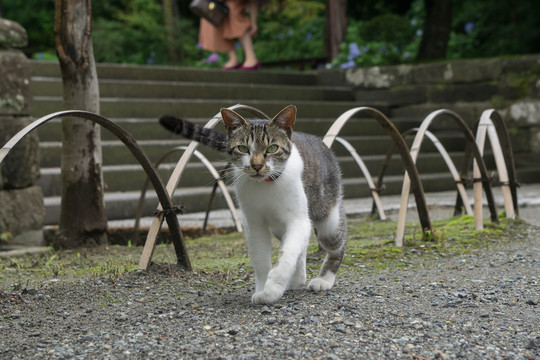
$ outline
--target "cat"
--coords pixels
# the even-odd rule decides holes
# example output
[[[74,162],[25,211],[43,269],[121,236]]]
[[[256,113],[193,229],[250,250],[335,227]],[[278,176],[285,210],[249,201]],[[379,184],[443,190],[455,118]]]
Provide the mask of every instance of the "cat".
[[[315,291],[330,290],[334,284],[336,274],[344,255],[346,240],[346,219],[344,210],[340,169],[337,160],[331,150],[317,136],[293,131],[297,109],[293,104],[282,109],[272,120],[247,120],[233,110],[222,108],[220,112],[228,134],[209,129],[168,115],[160,117],[160,124],[171,131],[221,151],[227,151],[233,166],[233,179],[236,190],[236,196],[244,217],[248,250],[255,272],[255,291],[252,297],[253,304],[271,304],[277,302],[287,289],[300,289],[306,284],[306,255],[312,228],[314,228],[320,245],[327,253],[318,276],[309,282],[308,289]],[[271,234],[282,241],[277,263],[272,267],[271,256]]]

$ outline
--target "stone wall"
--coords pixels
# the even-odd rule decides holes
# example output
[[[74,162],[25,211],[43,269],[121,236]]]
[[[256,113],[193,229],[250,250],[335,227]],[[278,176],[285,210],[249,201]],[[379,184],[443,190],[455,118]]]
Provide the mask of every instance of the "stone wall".
[[[34,234],[43,228],[45,213],[41,188],[34,185],[39,176],[38,134],[34,131],[21,140],[13,149],[0,165],[0,234],[9,232],[14,236],[30,233]],[[30,86],[31,78],[31,70],[29,61],[20,49],[27,45],[27,35],[25,29],[15,22],[0,18],[0,145],[4,145],[8,140],[20,130],[33,121],[30,115],[32,104],[32,98]]]
[[[487,59],[444,61],[427,64],[371,67],[352,69],[342,72],[339,76],[341,82],[354,87],[355,97],[359,104],[388,103],[391,107],[391,117],[415,117],[421,120],[435,109],[446,108],[456,111],[471,125],[477,122],[482,111],[491,108],[499,110],[505,119],[513,138],[513,143],[518,153],[535,161],[540,153],[540,55],[529,55],[525,56]],[[324,77],[328,80],[328,74]]]

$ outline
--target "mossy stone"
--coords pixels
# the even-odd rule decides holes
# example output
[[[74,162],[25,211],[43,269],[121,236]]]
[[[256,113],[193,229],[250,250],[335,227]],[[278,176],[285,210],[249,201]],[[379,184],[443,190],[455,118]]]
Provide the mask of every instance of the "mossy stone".
[[[26,30],[18,23],[7,19],[0,18],[0,48],[22,48],[26,46],[28,42],[28,38]]]

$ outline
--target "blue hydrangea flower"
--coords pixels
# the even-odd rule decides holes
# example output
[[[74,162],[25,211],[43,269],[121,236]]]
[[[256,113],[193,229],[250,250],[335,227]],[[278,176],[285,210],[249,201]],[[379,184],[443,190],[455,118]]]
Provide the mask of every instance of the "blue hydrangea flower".
[[[354,42],[353,42],[349,44],[349,59],[353,59],[360,56],[362,53],[358,46],[358,44]]]
[[[219,60],[219,54],[215,52],[214,52],[210,54],[207,59],[207,63],[214,64],[218,62]]]
[[[353,68],[357,65],[356,64],[353,60],[349,59],[346,63],[341,64],[340,67],[342,69],[348,69]]]

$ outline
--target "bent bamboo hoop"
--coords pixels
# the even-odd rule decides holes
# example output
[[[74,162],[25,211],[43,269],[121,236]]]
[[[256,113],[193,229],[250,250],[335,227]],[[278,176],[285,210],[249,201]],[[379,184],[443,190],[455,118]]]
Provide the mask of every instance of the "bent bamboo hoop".
[[[410,151],[412,158],[416,161],[419,152],[425,135],[429,127],[436,118],[442,115],[448,115],[458,124],[465,136],[468,142],[472,147],[473,154],[479,165],[479,170],[487,184],[485,188],[486,194],[490,208],[493,222],[498,221],[494,205],[493,196],[491,191],[491,187],[487,178],[487,170],[480,151],[477,146],[472,132],[463,119],[456,113],[450,110],[445,109],[441,109],[432,112],[425,118],[418,129]],[[402,187],[402,191],[396,237],[396,246],[400,247],[403,246],[403,241],[405,225],[405,221],[410,185],[410,180],[406,172],[405,177]],[[482,221],[482,217],[480,217],[480,222]]]
[[[411,150],[411,155],[416,164],[416,162],[423,138],[421,133],[431,141],[439,152],[446,164],[456,184],[459,196],[461,197],[465,210],[468,215],[473,215],[473,211],[470,205],[466,191],[461,178],[450,156],[442,144],[434,134],[427,129],[428,123],[427,126],[422,129],[418,128],[411,129],[403,133],[404,136],[411,132],[416,132],[417,134]],[[396,239],[396,246],[400,247],[404,246],[402,240],[404,235],[405,223],[407,210],[407,206],[409,194],[410,182],[407,175],[405,176],[402,188],[401,203],[398,218],[397,232]],[[388,156],[386,160],[390,159]]]
[[[514,155],[509,133],[505,122],[497,111],[493,109],[485,110],[485,112],[489,113],[489,117],[492,121],[494,125],[503,151],[502,151],[506,166],[508,177],[509,185],[512,196],[514,210],[515,216],[519,215],[517,188],[519,185],[517,178],[515,167]]]
[[[357,107],[344,112],[333,124],[324,136],[323,141],[329,148],[345,124],[355,115],[359,113],[366,113],[379,122],[391,138],[400,153],[401,158],[409,178],[415,197],[419,219],[423,229],[431,230],[431,224],[425,198],[422,184],[415,164],[412,158],[407,145],[405,141],[395,126],[386,116],[376,109],[369,107]],[[402,246],[402,237],[400,245],[396,235],[396,246],[401,246]]]
[[[515,219],[514,205],[507,167],[498,135],[491,117],[494,110],[490,109],[483,112],[479,121],[477,129],[476,142],[481,153],[483,153],[485,146],[486,135],[488,135],[495,160],[498,174],[501,184],[501,190],[503,197],[505,210],[507,218]],[[475,206],[475,219],[481,218],[482,210],[482,182],[474,182]],[[481,176],[478,164],[475,159],[473,163],[473,177],[478,178]],[[476,229],[482,229],[484,224],[475,222]]]
[[[157,236],[163,220],[163,216],[155,216],[149,230],[143,251],[139,261],[138,268],[140,270],[146,270],[151,260],[155,246]],[[188,146],[180,158],[167,183],[166,189],[169,196],[172,196],[189,161],[199,144],[198,142],[192,141]],[[232,110],[244,110],[256,116],[268,119],[268,116],[256,108],[241,104],[236,104],[228,108]],[[221,115],[219,111],[213,118],[209,120],[205,126],[207,128],[213,128],[221,119]],[[157,212],[161,211],[161,206],[158,206]]]
[[[504,122],[498,113],[492,109],[484,111],[477,127],[478,144],[470,129],[460,116],[450,110],[442,109],[433,112],[426,117],[419,128],[410,130],[417,133],[410,151],[400,133],[384,114],[374,108],[366,107],[357,107],[344,112],[333,124],[322,140],[330,148],[334,140],[338,141],[347,149],[362,171],[372,191],[373,198],[381,219],[385,218],[378,194],[368,170],[352,145],[338,136],[344,125],[356,114],[365,113],[375,119],[386,131],[393,141],[393,146],[398,148],[406,170],[402,191],[401,204],[396,237],[396,246],[403,246],[403,236],[408,198],[411,186],[415,196],[418,213],[423,229],[431,229],[430,221],[421,181],[415,164],[424,136],[429,138],[440,152],[457,184],[459,194],[468,214],[471,210],[460,177],[446,150],[428,128],[435,118],[444,114],[448,115],[458,124],[468,141],[462,174],[466,174],[470,158],[474,156],[474,177],[481,180],[475,182],[475,221],[482,226],[481,204],[481,190],[484,189],[493,222],[498,222],[491,186],[487,174],[487,170],[482,157],[486,134],[490,139],[496,160],[497,169],[501,180],[506,214],[510,218],[514,218],[518,211],[517,202],[517,184],[514,159],[508,131]],[[195,154],[209,170],[218,183],[225,197],[237,228],[241,232],[241,225],[228,190],[215,169],[203,155],[196,150],[198,143],[193,141],[186,147],[178,147],[165,154],[161,161],[173,151],[184,150],[165,188],[155,167],[150,161],[130,133],[126,131],[113,122],[99,115],[84,111],[70,110],[50,114],[35,121],[20,131],[0,149],[0,163],[23,137],[36,128],[53,119],[61,117],[77,117],[89,120],[99,124],[111,132],[126,145],[144,169],[158,196],[160,202],[147,237],[146,243],[139,262],[139,270],[146,270],[153,254],[156,240],[164,218],[168,223],[179,266],[191,271],[191,265],[178,220],[171,198],[192,155]],[[238,104],[228,108],[234,110],[244,110],[258,117],[269,119],[267,115],[254,107]],[[392,155],[392,148],[382,166],[377,186],[380,186],[387,164]],[[204,126],[211,129],[220,121],[221,116],[219,112]],[[146,181],[140,201],[144,201],[144,195],[147,185]]]
[[[467,193],[461,177],[455,165],[450,156],[442,144],[434,134],[427,129],[425,134],[428,139],[433,143],[441,155],[447,166],[456,184],[459,196],[461,197],[467,215],[473,215],[473,211],[469,202]],[[413,129],[416,131],[419,129]]]
[[[99,115],[90,112],[77,110],[69,110],[52,113],[36,120],[21,130],[4,145],[0,151],[0,163],[18,142],[31,131],[53,119],[63,117],[74,117],[86,119],[99,124],[108,130],[121,140],[132,153],[141,165],[152,183],[163,210],[158,216],[162,221],[164,216],[167,219],[179,266],[188,270],[192,269],[174,206],[157,171],[152,163],[130,133],[123,129],[115,123]]]
[[[210,213],[212,210],[212,205],[216,192],[218,186],[218,182],[214,182],[209,200],[207,204],[207,206],[205,214],[205,218],[203,222],[203,226],[202,231],[206,231],[207,226]],[[231,166],[230,160],[225,167],[221,169],[218,173],[219,178],[222,179],[226,176],[227,169]],[[244,230],[240,229],[240,230],[237,229],[238,232],[242,232]]]
[[[238,215],[234,202],[226,186],[218,172],[209,160],[199,151],[195,149],[194,154],[208,170],[220,188],[224,197],[232,217],[233,221],[238,232],[242,232],[243,230],[240,218]],[[134,230],[135,234],[137,234],[140,226],[140,221],[142,214],[142,209],[145,199],[146,190],[149,182],[149,178],[147,178],[142,187],[136,214]],[[169,156],[173,153],[186,150],[188,146],[179,146],[168,150],[155,164],[156,168],[159,169],[159,165]]]
[[[376,188],[369,170],[361,158],[356,151],[356,150],[349,142],[339,136],[334,139],[344,146],[349,152],[361,170],[371,190],[372,197],[375,205],[377,209],[380,220],[386,220],[386,216],[383,209],[380,198],[377,188]]]
[[[434,145],[439,152],[446,164],[456,184],[459,196],[464,204],[466,214],[473,215],[473,211],[470,205],[466,191],[464,186],[462,177],[460,176],[454,163],[449,154],[442,144],[434,134],[428,130],[426,130],[425,135]],[[389,150],[381,167],[377,186],[381,186],[382,184],[385,173],[394,151],[394,145]],[[404,138],[408,136],[409,134],[418,132],[419,128],[413,128],[401,133]]]

